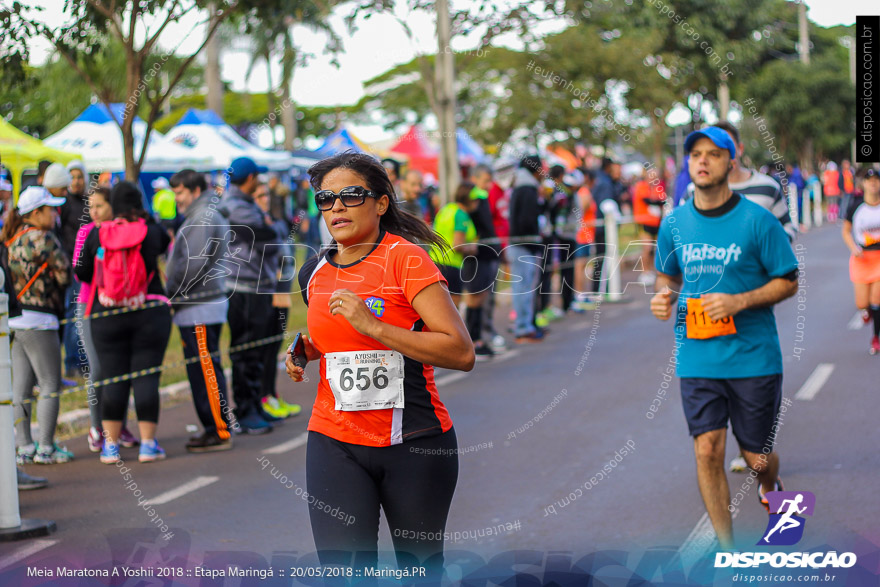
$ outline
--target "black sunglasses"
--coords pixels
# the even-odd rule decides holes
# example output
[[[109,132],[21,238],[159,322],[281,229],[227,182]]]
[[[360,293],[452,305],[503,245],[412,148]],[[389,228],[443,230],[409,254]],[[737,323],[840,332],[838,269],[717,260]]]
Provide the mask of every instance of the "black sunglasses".
[[[347,208],[360,206],[364,204],[367,197],[378,198],[375,193],[361,186],[350,186],[342,188],[338,194],[330,190],[322,190],[315,193],[315,201],[317,208],[321,211],[326,211],[332,209],[337,198],[341,200],[342,204]]]

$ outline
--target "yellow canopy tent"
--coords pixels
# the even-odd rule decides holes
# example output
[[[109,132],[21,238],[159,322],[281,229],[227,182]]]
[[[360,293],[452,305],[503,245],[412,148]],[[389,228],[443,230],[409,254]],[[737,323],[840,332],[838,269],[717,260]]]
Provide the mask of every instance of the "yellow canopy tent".
[[[0,163],[10,170],[12,176],[13,190],[13,197],[16,201],[20,190],[23,171],[36,169],[40,160],[48,160],[65,164],[80,157],[80,155],[51,148],[46,146],[39,140],[19,130],[0,117]]]

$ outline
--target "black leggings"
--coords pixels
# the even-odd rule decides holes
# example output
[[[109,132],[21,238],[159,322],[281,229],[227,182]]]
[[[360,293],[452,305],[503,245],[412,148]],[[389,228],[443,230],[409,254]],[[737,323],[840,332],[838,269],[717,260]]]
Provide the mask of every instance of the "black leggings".
[[[109,378],[161,365],[163,360],[171,330],[171,314],[167,305],[122,314],[92,319],[91,331],[94,347],[100,359],[102,378]],[[160,372],[132,379],[106,385],[101,388],[102,419],[112,421],[123,421],[126,413],[131,389],[133,390],[138,421],[158,423],[159,409],[159,388]]]
[[[443,539],[448,514],[458,477],[457,441],[454,428],[444,433],[387,447],[370,447],[341,442],[316,432],[309,432],[307,450],[307,491],[314,501],[310,506],[310,519],[318,556],[322,565],[337,564],[361,569],[376,566],[378,557],[379,510],[381,506],[389,525],[399,566],[426,566],[426,583],[439,584],[443,571]]]

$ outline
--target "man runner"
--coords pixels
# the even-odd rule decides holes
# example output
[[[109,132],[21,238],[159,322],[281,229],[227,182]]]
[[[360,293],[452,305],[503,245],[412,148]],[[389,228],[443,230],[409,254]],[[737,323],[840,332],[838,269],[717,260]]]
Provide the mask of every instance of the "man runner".
[[[737,149],[733,141],[723,129],[712,127],[690,133],[685,142],[691,178],[695,186],[695,197],[663,219],[658,237],[656,294],[651,301],[651,312],[660,320],[670,319],[674,299],[678,297],[675,330],[679,350],[677,367],[686,419],[694,441],[699,489],[722,549],[733,549],[733,539],[729,489],[724,467],[727,420],[749,466],[754,470],[760,483],[757,494],[765,508],[769,507],[764,493],[783,487],[778,479],[779,457],[772,451],[774,426],[782,397],[782,357],[772,306],[793,295],[797,289],[797,261],[782,226],[769,212],[729,189],[728,178]],[[679,292],[677,296],[669,288],[671,284]]]
[[[737,156],[732,162],[733,167],[728,177],[728,184],[731,190],[740,194],[750,201],[763,207],[776,216],[788,236],[790,241],[794,240],[798,232],[797,225],[793,222],[782,186],[772,177],[752,169],[747,168],[741,161],[744,151],[744,146],[740,139],[739,133],[735,126],[725,120],[714,125],[727,132],[737,147]],[[742,455],[738,455],[729,462],[729,471],[734,472],[746,472],[747,465]],[[682,203],[694,197],[694,184],[690,183],[687,187],[687,192]]]

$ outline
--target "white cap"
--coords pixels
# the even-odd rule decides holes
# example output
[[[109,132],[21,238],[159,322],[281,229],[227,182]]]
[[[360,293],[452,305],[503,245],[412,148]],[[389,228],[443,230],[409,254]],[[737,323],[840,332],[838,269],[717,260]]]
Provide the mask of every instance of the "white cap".
[[[67,164],[66,168],[69,172],[75,169],[80,170],[84,177],[87,175],[85,166],[82,160],[73,160]]]
[[[30,186],[23,191],[19,197],[17,207],[20,214],[24,215],[43,206],[61,206],[66,200],[66,198],[52,196],[47,189],[41,186]]]
[[[65,166],[59,163],[53,163],[47,168],[43,178],[43,187],[50,188],[67,188],[71,182],[71,178],[69,173]]]
[[[167,178],[161,176],[151,182],[151,187],[155,190],[161,190],[170,189],[170,184]]]

